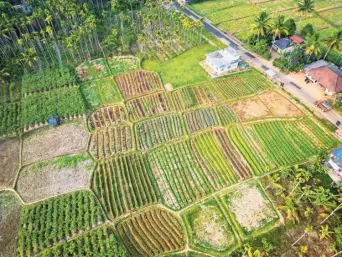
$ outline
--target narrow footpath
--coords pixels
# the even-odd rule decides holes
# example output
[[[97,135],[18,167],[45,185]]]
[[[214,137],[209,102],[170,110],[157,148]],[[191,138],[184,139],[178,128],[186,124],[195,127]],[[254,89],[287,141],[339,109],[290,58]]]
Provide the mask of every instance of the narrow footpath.
[[[205,28],[209,31],[218,39],[225,44],[230,46],[234,48],[240,52],[240,54],[245,61],[258,70],[264,73],[266,70],[271,69],[276,70],[270,62],[261,57],[260,57],[244,48],[241,42],[232,35],[225,34],[210,24],[210,21],[205,18],[203,18],[196,14],[185,6],[181,6],[178,2],[174,2],[174,5],[179,9],[186,15],[194,20],[201,20]],[[331,123],[336,124],[337,120],[342,122],[342,116],[334,111],[327,112],[323,112],[315,106],[314,102],[321,99],[313,97],[308,90],[311,90],[300,85],[304,83],[304,78],[301,80],[292,77],[291,74],[286,75],[278,71],[277,74],[277,80],[278,80],[284,83],[284,89],[295,97],[299,99],[303,104],[316,113],[316,115],[323,117],[330,121]]]

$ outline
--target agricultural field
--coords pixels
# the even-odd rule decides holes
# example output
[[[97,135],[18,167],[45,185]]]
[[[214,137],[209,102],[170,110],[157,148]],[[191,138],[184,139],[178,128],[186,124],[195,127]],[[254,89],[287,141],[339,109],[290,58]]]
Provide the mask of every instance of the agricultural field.
[[[118,225],[118,229],[121,236],[124,240],[126,246],[132,254],[134,256],[154,256],[180,250],[185,248],[185,237],[184,230],[179,220],[175,216],[163,209],[154,209],[148,210],[137,215],[127,219]]]
[[[20,151],[20,141],[17,139],[9,139],[7,140],[0,140],[0,165],[1,169],[0,176],[0,189],[12,188],[14,185],[15,180],[19,169]]]
[[[39,201],[60,194],[64,194],[76,190],[89,188],[91,171],[93,170],[94,166],[90,158],[83,154],[84,155],[72,155],[60,157],[52,160],[38,163],[24,167],[20,172],[16,186],[17,191],[24,201],[29,203]]]
[[[19,130],[19,109],[20,107],[18,103],[6,103],[1,105],[0,114],[0,136],[15,135],[16,135]]]
[[[111,106],[106,106],[98,109],[91,114],[88,119],[88,123],[91,130],[108,127],[109,126],[118,124],[127,121],[126,113],[124,107],[121,105],[109,105]]]
[[[85,124],[84,120],[76,120],[52,129],[42,128],[33,132],[25,134],[23,141],[22,157],[22,161],[23,165],[25,165],[36,162],[50,159],[58,156],[80,152],[85,151],[87,146],[88,139],[88,135]]]

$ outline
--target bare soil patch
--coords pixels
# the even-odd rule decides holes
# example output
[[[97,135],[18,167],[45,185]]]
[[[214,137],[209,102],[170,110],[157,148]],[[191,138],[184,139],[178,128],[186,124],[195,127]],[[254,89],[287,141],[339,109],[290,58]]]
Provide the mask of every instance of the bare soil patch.
[[[16,255],[17,249],[17,241],[18,233],[20,225],[20,220],[21,206],[18,200],[13,194],[9,192],[4,191],[0,193],[0,257],[14,257],[18,255]]]
[[[90,183],[90,177],[93,167],[93,163],[88,157],[80,155],[75,156],[64,156],[51,161],[36,164],[25,167],[21,172],[17,184],[17,190],[25,202],[32,202],[70,192],[75,190],[88,188]]]
[[[273,207],[267,198],[263,196],[259,189],[255,186],[247,186],[233,193],[230,199],[230,205],[229,203],[230,210],[234,213],[236,221],[239,223],[242,228],[248,232],[266,226],[270,222],[279,217],[273,208]]]
[[[269,110],[258,98],[259,97],[254,97],[245,100],[239,101],[233,104],[232,108],[234,112],[238,116],[241,121],[244,121],[256,119],[270,117],[272,117],[272,113]]]
[[[274,91],[270,91],[258,96],[261,100],[270,110],[276,117],[297,117],[305,115],[303,113],[296,105],[292,103],[287,99],[279,93]]]
[[[47,160],[58,156],[80,152],[86,150],[88,138],[88,134],[86,128],[84,120],[78,120],[77,122],[73,122],[65,124],[61,126],[53,128],[44,128],[37,131],[31,133],[24,138],[23,147],[23,152],[22,161],[24,165],[44,160]]]
[[[9,139],[11,140],[6,140],[0,141],[0,189],[11,188],[14,186],[14,182],[19,168],[20,148],[20,141],[17,139]]]

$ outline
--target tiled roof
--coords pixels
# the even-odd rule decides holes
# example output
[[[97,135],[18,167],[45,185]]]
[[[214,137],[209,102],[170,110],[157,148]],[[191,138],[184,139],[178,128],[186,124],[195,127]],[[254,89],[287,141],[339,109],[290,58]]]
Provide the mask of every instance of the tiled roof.
[[[289,37],[291,40],[299,44],[301,44],[305,41],[299,36],[297,35],[293,35]]]
[[[280,39],[274,42],[273,44],[276,45],[279,49],[284,50],[290,47],[292,42],[290,39],[286,38],[281,38],[283,39]]]
[[[338,70],[337,68],[328,66],[323,66],[325,67],[321,67],[313,69],[312,69],[306,73],[312,78],[318,81],[323,87],[327,88],[330,92],[337,93],[342,92],[342,71]]]

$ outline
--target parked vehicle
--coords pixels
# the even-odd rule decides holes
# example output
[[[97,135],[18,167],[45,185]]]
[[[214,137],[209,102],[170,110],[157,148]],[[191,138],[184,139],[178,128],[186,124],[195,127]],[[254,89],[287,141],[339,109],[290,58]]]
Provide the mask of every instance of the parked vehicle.
[[[332,108],[330,104],[325,100],[318,100],[320,101],[316,101],[315,104],[318,108],[320,108],[323,112],[327,112],[331,110]]]

